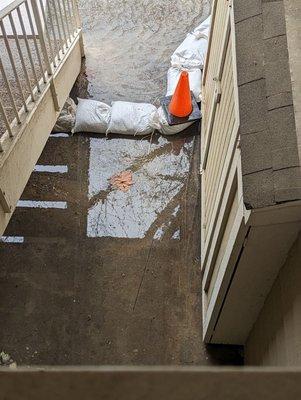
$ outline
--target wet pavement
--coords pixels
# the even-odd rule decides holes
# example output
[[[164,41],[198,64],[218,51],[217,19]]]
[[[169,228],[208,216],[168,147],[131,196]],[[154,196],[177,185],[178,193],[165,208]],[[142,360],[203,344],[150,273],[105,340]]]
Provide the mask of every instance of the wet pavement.
[[[86,95],[109,103],[114,100],[137,101],[143,101],[157,104],[166,91],[166,73],[170,65],[170,58],[172,54],[188,33],[201,23],[209,15],[210,7],[210,0],[164,0],[83,0],[79,3],[83,24],[86,55],[86,72],[89,80],[80,82],[80,95],[86,90]]]
[[[70,137],[64,134],[51,135],[26,188],[0,245],[0,348],[19,364],[33,365],[174,364],[240,364],[242,360],[239,348],[222,346],[207,347],[202,343],[199,248],[200,240],[199,157],[200,137],[196,126],[172,139],[155,135],[151,138],[134,138],[83,134]],[[82,1],[81,6],[86,34],[87,68],[75,88],[78,95],[105,100],[126,99],[154,101],[163,90],[162,83],[168,61],[162,58],[189,27],[198,23],[204,10],[202,5],[196,6],[194,2]],[[109,180],[116,173],[125,170],[133,172],[133,185],[127,193],[111,187]],[[187,24],[175,29],[177,19],[181,16]],[[145,70],[154,71],[145,81]],[[141,39],[139,46],[135,45],[134,37]],[[146,86],[154,87],[148,92],[144,91]],[[162,44],[165,36],[167,49]],[[141,64],[136,63],[141,55]],[[137,72],[141,66],[141,77]],[[94,41],[97,49],[92,47]]]

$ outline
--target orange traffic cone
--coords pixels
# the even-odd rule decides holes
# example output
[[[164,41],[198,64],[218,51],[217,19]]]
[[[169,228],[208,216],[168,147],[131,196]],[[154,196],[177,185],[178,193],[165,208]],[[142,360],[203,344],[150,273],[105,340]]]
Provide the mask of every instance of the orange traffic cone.
[[[193,109],[190,89],[188,72],[182,71],[175,91],[171,101],[168,108],[171,114],[177,117],[186,117],[190,115]]]

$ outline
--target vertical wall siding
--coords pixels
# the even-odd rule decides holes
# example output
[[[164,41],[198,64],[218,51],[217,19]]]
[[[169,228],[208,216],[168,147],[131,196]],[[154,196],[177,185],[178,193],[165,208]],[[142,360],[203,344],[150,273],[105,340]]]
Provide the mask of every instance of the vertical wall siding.
[[[206,84],[204,88],[204,102],[203,106],[204,114],[204,137],[206,137],[207,130],[208,126],[208,120],[210,115],[212,104],[212,99],[214,94],[215,86],[215,79],[218,73],[218,65],[223,44],[222,41],[225,23],[226,23],[228,4],[228,0],[216,0],[216,7],[215,22],[213,26],[210,53],[210,61],[207,66],[206,77]]]
[[[236,53],[232,3],[228,0],[216,0],[213,5],[213,19],[208,53],[204,72],[203,87],[204,110],[202,130],[202,267],[204,271],[203,280],[203,303],[205,334],[206,341],[210,339],[220,300],[216,301],[216,295],[221,289],[224,284],[221,284],[225,267],[231,235],[235,235],[239,226],[239,218],[243,218],[240,177],[240,151],[237,147],[239,120],[237,88]]]
[[[235,121],[234,108],[234,88],[233,77],[232,54],[231,44],[229,40],[221,83],[221,92],[222,94],[221,101],[217,106],[213,127],[211,141],[211,148],[208,154],[208,159],[205,174],[206,195],[205,202],[205,208],[206,226],[209,226],[211,220],[217,192],[225,159],[227,154],[230,140],[231,139]]]

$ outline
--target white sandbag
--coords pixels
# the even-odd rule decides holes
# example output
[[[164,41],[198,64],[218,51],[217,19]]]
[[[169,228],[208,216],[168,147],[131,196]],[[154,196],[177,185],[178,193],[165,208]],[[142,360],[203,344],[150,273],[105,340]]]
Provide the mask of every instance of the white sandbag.
[[[197,40],[198,39],[203,38],[208,40],[210,31],[211,21],[211,16],[209,16],[206,20],[201,23],[198,27],[197,26],[193,32],[193,33]]]
[[[76,116],[76,121],[73,133],[79,132],[102,133],[106,133],[108,128],[111,117],[111,107],[108,105],[99,101],[83,99],[78,99],[78,104]]]
[[[111,120],[108,128],[107,133],[123,134],[128,135],[147,135],[152,133],[160,127],[157,109],[155,106],[145,103],[136,103],[117,101],[112,103],[112,109]]]
[[[194,58],[195,56],[196,55],[192,52],[194,51],[187,50],[187,51],[184,56],[173,55],[171,59],[171,66],[175,68],[181,69],[182,68],[187,70],[192,69],[203,69],[203,65],[202,61],[199,60]]]
[[[70,98],[68,98],[64,105],[62,110],[60,114],[52,131],[52,132],[57,133],[71,133],[74,127],[76,118],[76,110],[77,108],[75,102]]]
[[[186,38],[182,43],[176,50],[171,57],[171,66],[178,66],[180,65],[185,68],[196,67],[203,68],[206,54],[208,46],[208,40],[202,37],[198,40],[194,34],[189,33]]]
[[[175,51],[171,57],[171,64],[173,67],[194,68],[203,68],[204,66],[208,45],[208,40],[210,28],[211,20],[211,15],[206,20],[201,23],[193,32],[188,34],[185,39],[181,44]]]
[[[158,129],[162,135],[173,135],[179,133],[183,131],[193,124],[193,122],[189,122],[184,124],[170,126],[166,118],[165,113],[162,107],[161,106],[158,110],[158,114],[160,123],[160,128]]]
[[[199,102],[201,101],[201,92],[202,76],[202,72],[200,69],[194,68],[196,69],[191,69],[187,70],[189,77],[190,90],[192,91],[198,103]],[[167,78],[167,91],[166,96],[170,96],[173,95],[179,80],[181,73],[184,69],[179,69],[174,67],[170,67],[168,71]]]

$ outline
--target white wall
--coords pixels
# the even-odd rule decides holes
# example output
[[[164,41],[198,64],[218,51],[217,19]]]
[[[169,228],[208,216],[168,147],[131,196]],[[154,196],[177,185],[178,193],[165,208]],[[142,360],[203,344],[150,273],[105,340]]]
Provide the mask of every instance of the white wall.
[[[245,347],[245,364],[250,365],[277,366],[301,366],[301,233],[293,246],[285,264],[279,274],[266,301],[257,321],[254,325]]]

